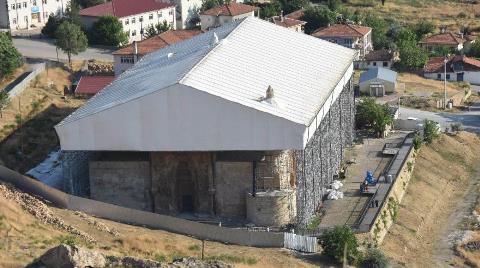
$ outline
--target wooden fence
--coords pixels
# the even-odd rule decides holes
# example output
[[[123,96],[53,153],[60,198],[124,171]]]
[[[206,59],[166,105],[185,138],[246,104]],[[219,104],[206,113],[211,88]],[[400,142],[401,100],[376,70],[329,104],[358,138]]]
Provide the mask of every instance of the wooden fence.
[[[284,233],[284,246],[285,248],[308,253],[316,253],[317,251],[317,239],[316,237],[312,237],[294,234],[295,233]]]

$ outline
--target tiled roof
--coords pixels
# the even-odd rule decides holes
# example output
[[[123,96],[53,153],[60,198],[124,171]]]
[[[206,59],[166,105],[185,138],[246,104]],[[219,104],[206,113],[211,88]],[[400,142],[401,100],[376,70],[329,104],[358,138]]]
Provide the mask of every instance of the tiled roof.
[[[380,50],[376,50],[372,51],[365,56],[365,60],[368,61],[389,61],[393,59],[394,58],[394,54],[393,52],[386,49],[382,49]]]
[[[309,125],[332,91],[338,85],[345,73],[352,67],[355,51],[311,36],[296,32],[253,17],[249,17],[225,25],[146,55],[130,69],[122,74],[112,83],[92,98],[83,106],[62,121],[59,125],[67,124],[123,104],[155,92],[161,92],[177,84],[189,87],[214,96],[300,124]],[[257,101],[264,95],[268,85],[275,89],[275,97],[278,107]]]
[[[445,32],[447,33],[442,33],[433,35],[425,38],[420,41],[420,43],[425,44],[429,44],[448,45],[455,45],[462,44],[465,42],[464,41],[461,37],[456,35],[456,34],[449,32]]]
[[[272,22],[277,25],[288,28],[293,26],[302,25],[306,24],[306,22],[304,21],[293,19],[285,17],[282,18],[282,16],[275,16],[271,18],[271,20]]]
[[[229,3],[231,4],[226,4],[222,5],[206,10],[201,13],[201,15],[218,16],[235,16],[251,12],[257,10],[258,10],[258,8],[253,6],[248,5],[234,2]]]
[[[115,78],[114,76],[82,76],[79,81],[78,85],[75,91],[75,94],[87,94],[92,95],[97,93],[102,89],[112,82]]]
[[[304,15],[304,11],[305,11],[304,9],[300,9],[300,10],[295,11],[284,16],[291,19],[300,20],[302,19]]]
[[[349,24],[335,24],[331,26],[317,29],[312,35],[312,36],[319,37],[360,37],[364,36],[369,33],[372,29],[369,27],[362,26]]]
[[[447,66],[447,72],[453,72],[452,65],[452,63],[461,62],[480,71],[480,60],[479,60],[472,58],[467,57],[464,55],[455,55],[457,56],[452,56],[448,59]],[[433,73],[444,72],[444,57],[431,57],[426,64],[424,68],[424,72],[427,73]],[[465,64],[464,67],[465,69]]]
[[[118,17],[124,17],[144,13],[152,11],[159,10],[175,6],[167,2],[160,1],[154,0],[137,0],[133,1],[127,0],[112,0],[112,1],[80,10],[79,15],[83,16],[98,17],[109,15],[112,15]]]
[[[138,55],[145,55],[147,54],[168,46],[184,40],[189,39],[203,32],[196,29],[190,30],[170,30],[145,40],[137,42]],[[133,55],[134,53],[132,44],[131,45],[113,52],[112,55]]]

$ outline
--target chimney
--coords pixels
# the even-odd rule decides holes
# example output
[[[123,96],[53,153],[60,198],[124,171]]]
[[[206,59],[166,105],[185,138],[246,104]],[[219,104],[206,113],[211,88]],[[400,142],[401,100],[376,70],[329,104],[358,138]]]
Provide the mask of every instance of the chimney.
[[[440,26],[440,31],[442,34],[446,32],[446,26]]]
[[[269,85],[266,91],[266,93],[265,100],[269,100],[274,98],[274,91],[272,87],[270,86],[272,85]]]
[[[216,32],[214,32],[212,37],[211,44],[213,46],[217,44],[218,44],[219,40],[218,35],[217,36]]]
[[[282,9],[281,11],[281,16],[280,14],[281,22],[284,22],[284,13]]]
[[[138,46],[137,41],[133,41],[132,46],[133,46],[134,62],[135,64],[138,60]]]

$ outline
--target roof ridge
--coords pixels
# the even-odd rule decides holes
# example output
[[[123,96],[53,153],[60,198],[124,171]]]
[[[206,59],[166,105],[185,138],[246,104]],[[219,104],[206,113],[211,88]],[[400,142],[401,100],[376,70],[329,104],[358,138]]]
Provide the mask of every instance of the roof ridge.
[[[232,30],[221,40],[219,40],[219,43],[208,51],[208,53],[204,56],[196,63],[191,67],[189,71],[184,74],[178,81],[177,83],[182,84],[195,69],[203,62],[216,50],[222,45],[222,41],[226,39],[239,29],[241,25],[243,25],[245,21],[249,19],[249,17],[245,18]],[[214,35],[215,33],[214,29],[213,29],[208,32],[212,31]]]

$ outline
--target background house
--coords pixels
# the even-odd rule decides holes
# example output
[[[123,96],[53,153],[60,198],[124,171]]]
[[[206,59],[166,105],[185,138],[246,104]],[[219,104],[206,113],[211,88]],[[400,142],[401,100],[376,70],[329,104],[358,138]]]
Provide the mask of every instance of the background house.
[[[39,0],[35,1],[27,0],[22,1],[18,0],[0,0],[0,28],[6,28],[12,30],[12,31],[24,29],[29,29],[32,27],[41,27],[45,25],[50,15],[63,15],[71,1],[69,0]]]
[[[84,105],[65,119],[55,127],[64,153],[65,174],[73,189],[89,188],[91,198],[128,207],[174,215],[210,215],[216,217],[238,219],[232,223],[241,224],[247,222],[265,226],[283,226],[290,223],[306,226],[322,202],[328,186],[339,171],[344,149],[353,142],[354,104],[352,76],[355,51],[284,28],[256,18],[249,17],[228,24],[149,54]]]
[[[391,50],[384,49],[380,49],[382,50],[376,50],[372,51],[366,55],[363,61],[359,62],[358,68],[362,69],[366,69],[380,67],[390,69],[392,68],[393,64],[399,60],[399,53]]]
[[[129,42],[138,41],[143,39],[143,31],[149,26],[166,21],[174,29],[176,29],[175,6],[167,2],[152,0],[136,0],[134,3],[128,0],[112,0],[112,1],[80,10],[79,14],[85,27],[88,29],[92,27],[93,23],[97,21],[100,17],[108,15],[114,16],[118,18],[122,24],[124,31],[129,35]]]
[[[385,94],[394,93],[396,86],[397,73],[393,71],[385,68],[377,67],[375,68],[370,68],[368,71],[364,72],[360,75],[359,86],[360,92],[367,95],[374,96],[384,96]]]
[[[466,41],[462,35],[457,34],[450,32],[440,32],[442,33],[435,34],[424,38],[419,42],[420,46],[428,51],[432,52],[436,51],[441,48],[445,47],[450,48],[455,51],[459,51],[463,49]]]
[[[430,58],[424,68],[424,76],[427,78],[441,80],[445,79],[451,81],[464,81],[469,83],[474,84],[480,85],[480,60],[475,59],[467,57],[463,55],[458,55],[456,56],[452,56],[447,59],[446,68],[446,77],[445,74],[445,57],[434,57]]]
[[[113,52],[114,62],[114,71],[116,77],[125,71],[130,68],[144,56],[147,54],[168,46],[190,38],[203,32],[197,29],[193,29],[191,30],[172,30],[164,32],[156,36],[137,42],[132,43],[132,45],[125,47]]]
[[[202,5],[203,1],[201,0],[173,0],[173,2],[176,6],[176,12],[177,10],[176,16],[177,22],[176,29],[189,29],[197,26],[195,22],[198,20],[199,16],[200,9]]]
[[[86,97],[90,97],[96,94],[105,87],[112,82],[115,78],[114,76],[102,76],[98,75],[100,76],[82,76],[78,82],[74,92],[75,96]]]
[[[363,59],[369,52],[373,50],[373,46],[371,38],[372,36],[372,28],[368,27],[350,24],[335,24],[328,27],[318,29],[313,32],[312,36],[338,44],[348,48],[354,49],[359,52],[357,60]]]
[[[228,4],[221,5],[208,10],[206,10],[200,13],[201,29],[203,30],[207,30],[218,27],[224,24],[244,18],[249,17],[255,17],[255,12],[259,8],[233,1]]]
[[[275,16],[270,19],[271,22],[279,26],[285,27],[286,28],[291,29],[297,32],[304,32],[304,25],[307,23],[304,21],[298,20],[286,17],[282,15],[278,16]]]

